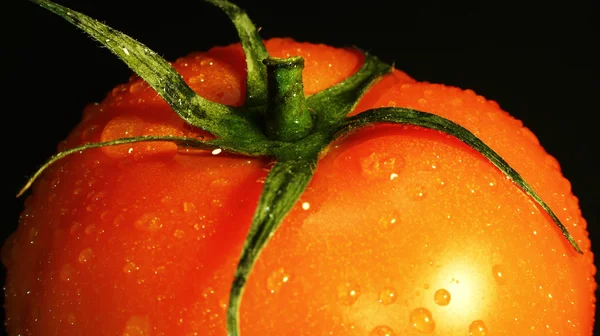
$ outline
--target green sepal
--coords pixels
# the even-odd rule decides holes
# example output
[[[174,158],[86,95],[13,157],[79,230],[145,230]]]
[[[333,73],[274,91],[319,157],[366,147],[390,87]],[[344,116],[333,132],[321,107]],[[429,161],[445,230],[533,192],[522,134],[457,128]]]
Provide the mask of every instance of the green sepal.
[[[194,138],[173,136],[138,136],[140,137],[121,138],[109,141],[90,143],[62,151],[54,155],[49,159],[30,177],[26,183],[16,195],[19,197],[28,190],[37,178],[50,166],[56,162],[70,155],[83,152],[90,149],[104,147],[143,142],[167,141],[175,144],[180,148],[191,148],[205,150],[221,149],[231,153],[240,154],[250,156],[258,156],[263,154],[248,152],[240,152],[236,146],[232,146],[221,140],[214,140],[206,141]]]
[[[574,238],[552,210],[523,178],[520,174],[509,165],[503,158],[467,129],[449,120],[434,114],[428,113],[406,108],[390,107],[369,110],[348,118],[339,127],[334,138],[338,138],[365,126],[381,123],[388,123],[412,125],[440,131],[444,133],[455,137],[480,153],[493,164],[529,196],[548,214],[561,231],[563,235],[574,249],[581,254],[583,253]]]
[[[262,61],[269,57],[264,44],[256,28],[244,10],[233,4],[227,1],[221,0],[205,0],[208,2],[222,9],[228,16],[236,28],[245,55],[247,72],[246,87],[246,94],[244,106],[251,115],[262,114],[267,104],[267,75],[266,68]]]
[[[308,97],[306,102],[308,107],[315,115],[317,127],[324,128],[341,122],[355,107],[358,103],[360,99],[367,91],[370,87],[384,75],[392,71],[393,67],[383,62],[376,57],[365,53],[364,63],[357,72],[343,81],[333,86]]]
[[[231,139],[242,137],[259,140],[264,138],[258,127],[253,124],[235,108],[210,101],[196,94],[185,82],[179,73],[165,60],[146,46],[121,32],[111,28],[106,25],[83,14],[72,10],[47,0],[30,0],[33,2],[53,12],[87,33],[106,47],[116,55],[153,88],[173,109],[181,118],[191,125],[202,129],[222,138]]]
[[[230,294],[227,315],[227,328],[229,336],[240,336],[239,321],[239,309],[246,282],[256,260],[267,243],[310,182],[316,168],[317,157],[308,160],[294,161],[280,161],[275,164],[267,176],[261,196],[237,266]]]

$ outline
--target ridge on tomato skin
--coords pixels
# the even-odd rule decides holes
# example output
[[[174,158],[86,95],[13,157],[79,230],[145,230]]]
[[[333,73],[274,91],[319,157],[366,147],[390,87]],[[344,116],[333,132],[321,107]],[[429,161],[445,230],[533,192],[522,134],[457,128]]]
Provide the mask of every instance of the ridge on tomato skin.
[[[242,334],[289,333],[289,325],[297,325],[301,335],[334,332],[345,334],[414,334],[422,332],[457,334],[482,331],[522,334],[538,330],[586,334],[593,324],[593,279],[580,275],[594,273],[585,226],[569,191],[557,169],[545,164],[548,156],[520,125],[494,105],[469,92],[417,82],[396,71],[373,86],[353,113],[377,107],[395,105],[427,110],[453,120],[471,129],[513,164],[555,210],[567,205],[570,212],[558,214],[575,227],[568,227],[586,252],[582,257],[573,254],[547,216],[477,153],[452,137],[414,127],[375,126],[335,143],[319,163],[318,173],[262,255],[252,273],[242,308]],[[249,223],[262,185],[264,160],[224,156],[216,164],[212,153],[186,155],[170,144],[152,142],[124,147],[108,147],[64,159],[39,183],[37,200],[27,206],[38,213],[27,213],[28,238],[41,236],[37,226],[47,218],[59,217],[57,227],[69,226],[68,243],[57,233],[52,243],[35,241],[43,255],[31,254],[33,259],[51,257],[47,251],[61,254],[48,269],[60,270],[61,280],[44,273],[45,284],[32,291],[43,304],[25,303],[24,311],[31,308],[30,330],[96,330],[100,333],[191,333],[224,335],[222,311],[237,256],[248,228],[238,224]],[[203,133],[185,126],[152,91],[136,80],[88,112],[88,124],[81,126],[82,135],[72,135],[69,148],[90,141],[109,140],[129,134],[172,134],[193,137]],[[286,41],[281,48],[304,55],[308,62],[330,52],[342,57],[322,57],[336,66],[342,61],[354,64],[323,89],[355,73],[362,59],[340,50]],[[229,65],[239,68],[243,58],[231,63],[225,55],[220,69],[213,49],[208,54],[217,73],[206,90],[222,90],[221,74],[243,84],[243,70],[232,74]],[[100,312],[98,319],[113,321],[100,329],[94,320],[86,321],[85,309],[70,301],[70,297],[84,297],[83,305],[118,303],[122,311]],[[196,75],[206,80],[206,67],[189,57],[176,67],[189,84]],[[55,193],[65,208],[86,211],[77,215],[44,206],[43,194]],[[192,238],[199,217],[210,223],[209,230]],[[78,193],[77,175],[89,200],[68,200]],[[241,55],[239,45],[223,48],[228,55]],[[310,81],[323,81],[327,76],[305,76],[305,89]],[[278,49],[267,42],[271,56],[283,51]],[[74,282],[76,272],[91,283]],[[237,211],[225,214],[219,204],[228,209],[240,207]],[[57,280],[58,294],[47,292]],[[184,69],[196,63],[187,79]],[[106,255],[117,257],[108,261],[94,257]],[[542,306],[549,311],[541,313],[530,308]],[[109,211],[94,214],[95,205]],[[515,301],[532,304],[515,308]],[[20,249],[5,248],[9,256]],[[102,246],[101,238],[110,243],[110,248]],[[100,229],[87,222],[104,223]],[[576,306],[565,312],[568,301]],[[80,247],[75,239],[86,241]],[[77,226],[85,219],[85,228]]]

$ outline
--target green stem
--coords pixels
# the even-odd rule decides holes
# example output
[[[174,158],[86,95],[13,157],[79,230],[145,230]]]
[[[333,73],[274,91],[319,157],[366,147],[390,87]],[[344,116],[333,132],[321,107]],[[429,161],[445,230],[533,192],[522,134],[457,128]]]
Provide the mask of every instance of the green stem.
[[[313,125],[312,117],[305,103],[305,98],[303,90],[302,73],[304,66],[304,60],[300,57],[292,57],[285,59],[268,58],[263,61],[267,68],[268,98],[268,103],[265,122],[265,130],[267,137],[273,140],[291,142],[299,140],[307,136],[312,129]]]

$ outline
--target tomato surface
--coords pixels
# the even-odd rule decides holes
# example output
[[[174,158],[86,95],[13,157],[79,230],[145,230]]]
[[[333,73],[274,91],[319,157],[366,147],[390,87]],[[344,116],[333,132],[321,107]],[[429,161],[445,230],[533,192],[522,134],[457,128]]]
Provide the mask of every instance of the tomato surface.
[[[583,335],[593,335],[595,270],[585,221],[556,160],[544,151],[533,133],[497,105],[469,90],[416,81],[397,69],[372,87],[352,114],[376,107],[403,106],[438,114],[467,128],[496,151],[525,178],[558,215],[585,253],[577,255],[548,215],[479,153],[449,135],[416,127],[385,125],[369,127],[332,144],[320,162],[313,180],[263,252],[249,278],[241,308],[241,335]],[[11,335],[226,335],[225,312],[234,271],[271,161],[212,152],[183,150],[168,142],[151,142],[88,150],[57,162],[38,180],[26,202],[18,230],[4,243],[2,259],[8,270],[6,289],[7,327]],[[86,143],[139,135],[172,135],[206,137],[210,135],[186,125],[154,91],[136,77],[114,89],[102,103],[88,106],[79,125],[58,148],[62,150]],[[187,56],[172,63],[197,93],[215,102],[242,106],[245,90],[245,63],[241,46],[233,45]],[[273,38],[265,42],[271,57],[301,56],[305,59],[304,86],[306,95],[316,93],[350,76],[360,68],[364,57],[356,51]]]

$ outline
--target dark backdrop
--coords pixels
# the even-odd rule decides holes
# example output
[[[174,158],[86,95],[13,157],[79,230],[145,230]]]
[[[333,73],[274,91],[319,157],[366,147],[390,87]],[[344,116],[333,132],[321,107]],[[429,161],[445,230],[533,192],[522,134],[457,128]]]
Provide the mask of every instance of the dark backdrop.
[[[565,175],[572,183],[574,194],[580,198],[583,215],[587,220],[594,247],[600,242],[599,215],[596,192],[599,188],[596,125],[589,119],[598,113],[598,53],[595,48],[599,40],[599,3],[592,0],[521,5],[505,2],[474,4],[446,2],[442,4],[426,1],[362,1],[358,2],[318,0],[292,1],[237,1],[248,11],[264,37],[287,36],[300,40],[342,46],[358,46],[392,63],[418,80],[443,83],[473,90],[489,99],[495,100],[536,134],[547,151],[558,159]],[[15,229],[22,202],[13,196],[29,174],[54,152],[57,144],[79,120],[84,104],[101,100],[113,86],[126,81],[130,74],[130,70],[106,50],[58,17],[26,1],[11,2],[3,12],[2,59],[3,97],[2,115],[6,162],[4,197],[9,208],[3,221],[2,240]],[[93,1],[61,0],[62,4],[97,18],[143,42],[171,61],[192,51],[236,42],[236,33],[224,14],[199,0],[144,1],[140,0],[117,1],[113,0]]]

